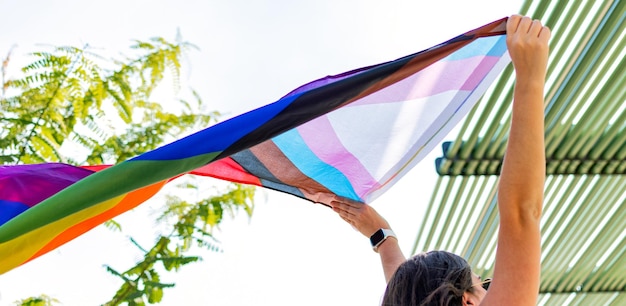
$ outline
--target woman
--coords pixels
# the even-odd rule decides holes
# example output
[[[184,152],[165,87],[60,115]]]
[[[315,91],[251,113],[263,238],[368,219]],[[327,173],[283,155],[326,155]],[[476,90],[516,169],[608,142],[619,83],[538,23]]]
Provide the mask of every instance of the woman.
[[[338,199],[331,203],[334,211],[364,235],[371,238],[376,250],[380,255],[387,284],[387,288],[383,298],[383,305],[536,305],[540,278],[540,217],[542,209],[545,174],[544,131],[544,110],[543,91],[546,75],[550,30],[539,21],[513,14],[507,21],[507,45],[516,73],[511,128],[498,188],[498,207],[500,215],[500,222],[493,281],[484,281],[474,274],[466,261],[459,256],[443,251],[433,251],[416,255],[408,260],[404,257],[387,221],[368,205],[344,199]]]

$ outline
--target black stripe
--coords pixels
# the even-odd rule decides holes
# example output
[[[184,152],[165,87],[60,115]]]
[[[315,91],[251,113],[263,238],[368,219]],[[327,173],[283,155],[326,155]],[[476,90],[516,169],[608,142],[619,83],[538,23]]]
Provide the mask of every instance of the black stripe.
[[[237,163],[249,173],[259,178],[263,187],[290,194],[306,199],[303,193],[298,188],[285,184],[275,177],[253,153],[249,150],[244,150],[230,156],[231,159]]]
[[[477,38],[477,35],[461,35],[439,45],[393,61],[374,66],[369,70],[353,76],[307,91],[297,98],[282,111],[255,130],[242,137],[222,152],[216,159],[226,157],[260,143],[343,106],[375,84],[397,72],[410,62],[415,63],[415,61],[426,62],[439,55],[444,47],[449,47],[448,53],[452,53]],[[414,68],[413,74],[419,71],[425,67]]]

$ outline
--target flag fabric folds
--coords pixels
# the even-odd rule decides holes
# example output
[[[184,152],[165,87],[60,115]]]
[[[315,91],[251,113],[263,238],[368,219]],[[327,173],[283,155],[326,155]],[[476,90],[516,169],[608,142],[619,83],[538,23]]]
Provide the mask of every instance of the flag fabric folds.
[[[210,176],[235,182],[256,185],[288,193],[317,203],[328,204],[334,196],[343,196],[369,204],[390,187],[431,151],[471,108],[510,60],[506,52],[505,33],[505,18],[466,33],[426,50],[392,61],[320,79],[302,86],[275,102],[220,123],[189,136],[114,166],[78,167],[57,163],[0,167],[0,274],[50,251],[109,219],[137,206],[148,199],[170,180],[186,173]]]

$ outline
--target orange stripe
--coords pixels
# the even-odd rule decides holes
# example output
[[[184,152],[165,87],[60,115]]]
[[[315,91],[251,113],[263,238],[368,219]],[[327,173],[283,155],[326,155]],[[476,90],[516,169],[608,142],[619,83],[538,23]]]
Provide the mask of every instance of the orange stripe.
[[[152,185],[138,189],[129,193],[116,205],[110,209],[98,215],[88,219],[68,228],[58,235],[25,262],[27,262],[34,259],[48,252],[53,250],[90,230],[99,225],[127,211],[136,207],[156,194],[168,181],[162,181]]]

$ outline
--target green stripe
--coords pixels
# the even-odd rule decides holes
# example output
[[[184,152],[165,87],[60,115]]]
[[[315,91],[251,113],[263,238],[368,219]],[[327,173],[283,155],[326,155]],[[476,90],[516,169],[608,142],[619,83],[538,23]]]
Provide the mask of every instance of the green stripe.
[[[80,211],[129,192],[196,169],[214,160],[220,152],[214,152],[179,160],[159,161],[134,160],[125,162],[93,174],[63,190],[9,221],[0,227],[0,243],[8,241],[35,229],[76,213]]]

